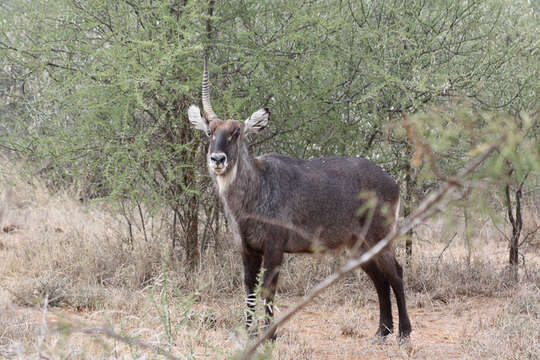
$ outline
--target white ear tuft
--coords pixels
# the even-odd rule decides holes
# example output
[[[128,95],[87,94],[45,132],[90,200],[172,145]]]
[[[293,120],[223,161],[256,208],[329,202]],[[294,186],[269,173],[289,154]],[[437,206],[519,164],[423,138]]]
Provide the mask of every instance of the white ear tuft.
[[[270,114],[269,110],[266,108],[262,108],[253,113],[245,122],[245,128],[244,133],[247,134],[253,133],[257,133],[263,130],[267,126]]]
[[[203,131],[208,134],[208,130],[209,130],[207,121],[201,115],[201,113],[199,107],[194,105],[191,105],[188,109],[188,116],[189,120],[195,128]]]

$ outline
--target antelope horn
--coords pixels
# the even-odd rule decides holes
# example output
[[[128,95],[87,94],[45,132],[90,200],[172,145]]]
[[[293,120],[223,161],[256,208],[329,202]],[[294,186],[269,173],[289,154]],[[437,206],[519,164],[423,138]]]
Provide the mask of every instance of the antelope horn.
[[[202,83],[202,101],[203,109],[206,114],[208,122],[218,118],[216,114],[212,108],[210,101],[210,89],[208,69],[208,57],[209,56],[205,55],[204,60],[204,67]]]

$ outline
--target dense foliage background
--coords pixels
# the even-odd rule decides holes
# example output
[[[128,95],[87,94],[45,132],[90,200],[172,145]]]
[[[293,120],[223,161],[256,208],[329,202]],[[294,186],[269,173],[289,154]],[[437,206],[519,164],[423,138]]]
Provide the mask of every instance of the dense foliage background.
[[[190,268],[197,265],[201,251],[212,241],[219,242],[221,211],[209,184],[204,163],[205,140],[188,126],[186,107],[199,102],[203,52],[209,52],[213,107],[221,118],[243,119],[263,105],[272,109],[270,129],[251,143],[253,153],[276,151],[304,158],[334,154],[367,157],[386,169],[402,184],[407,213],[443,176],[451,176],[468,159],[505,132],[510,139],[477,177],[483,181],[467,189],[455,203],[470,215],[480,209],[495,222],[506,218],[507,210],[517,210],[520,195],[537,197],[540,156],[538,142],[539,73],[538,48],[539,13],[537,3],[523,0],[345,1],[235,0],[231,1],[91,0],[5,0],[0,7],[0,146],[12,158],[25,159],[32,175],[41,174],[53,188],[77,188],[81,200],[106,199],[123,211],[129,230],[136,223],[144,229],[147,217],[162,216],[171,224],[171,245]]]

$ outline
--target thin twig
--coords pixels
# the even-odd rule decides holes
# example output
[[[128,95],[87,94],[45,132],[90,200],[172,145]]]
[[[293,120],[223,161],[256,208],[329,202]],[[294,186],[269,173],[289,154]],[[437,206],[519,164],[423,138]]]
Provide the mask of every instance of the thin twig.
[[[524,244],[527,243],[528,238],[532,235],[533,235],[540,229],[540,225],[539,225],[533,230],[532,230],[529,232],[527,234],[520,243],[519,245],[520,247]]]
[[[457,232],[455,232],[439,255],[437,259],[436,264],[441,260],[442,256],[444,253],[449,247],[453,241],[456,236],[457,236]]]
[[[495,221],[492,221],[492,224],[494,227],[500,234],[501,235],[509,242],[510,242],[510,238],[508,238],[508,237],[505,232],[504,232],[496,225]]]
[[[138,208],[139,214],[141,221],[144,237],[146,244],[148,241],[145,224],[144,218],[143,214],[142,209],[138,200],[136,200],[136,203]]]

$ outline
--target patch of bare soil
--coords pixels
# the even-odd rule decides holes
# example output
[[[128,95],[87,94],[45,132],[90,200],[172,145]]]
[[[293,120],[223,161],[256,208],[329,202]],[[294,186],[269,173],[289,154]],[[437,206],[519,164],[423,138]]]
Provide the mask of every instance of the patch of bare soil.
[[[469,357],[463,345],[481,335],[481,328],[493,326],[504,307],[505,300],[497,298],[469,298],[464,300],[450,303],[433,302],[425,303],[420,299],[410,301],[409,312],[414,331],[408,343],[400,345],[395,335],[390,335],[383,344],[373,344],[373,336],[378,326],[378,306],[375,302],[360,306],[354,306],[350,304],[331,306],[312,305],[292,319],[280,332],[281,338],[278,342],[278,358],[289,359],[289,342],[281,339],[293,339],[303,346],[302,353],[307,355],[306,359],[447,359],[460,359]],[[395,318],[397,330],[397,314],[393,314]]]

